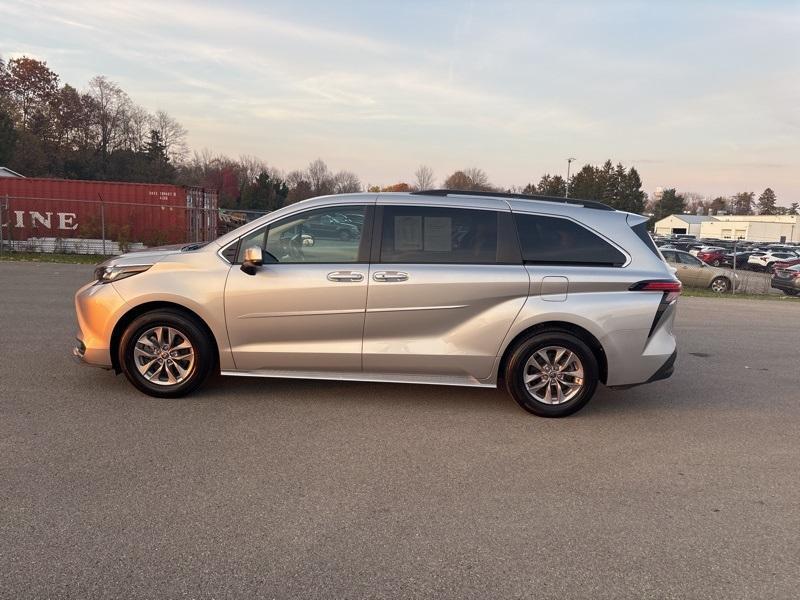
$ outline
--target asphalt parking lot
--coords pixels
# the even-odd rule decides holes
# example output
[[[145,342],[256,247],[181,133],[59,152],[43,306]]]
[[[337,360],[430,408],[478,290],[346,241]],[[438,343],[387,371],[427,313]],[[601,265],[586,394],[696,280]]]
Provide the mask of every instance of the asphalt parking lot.
[[[800,581],[800,305],[787,302],[683,298],[676,326],[681,352],[673,379],[619,393],[602,389],[586,409],[567,420],[545,420],[526,414],[500,391],[401,385],[226,378],[187,399],[164,401],[140,395],[121,376],[73,364],[69,354],[75,328],[71,294],[92,274],[89,266],[0,262],[0,594],[4,598],[122,597],[485,598],[797,598]]]

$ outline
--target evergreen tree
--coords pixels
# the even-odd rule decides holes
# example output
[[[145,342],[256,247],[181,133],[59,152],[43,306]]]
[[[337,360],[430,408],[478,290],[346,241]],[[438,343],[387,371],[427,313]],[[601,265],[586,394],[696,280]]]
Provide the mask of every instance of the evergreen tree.
[[[675,214],[681,214],[685,211],[686,204],[684,196],[678,194],[674,188],[670,188],[663,191],[662,197],[655,207],[655,220],[659,220],[665,217]]]
[[[240,208],[247,210],[272,211],[280,208],[285,205],[289,194],[289,189],[286,182],[278,178],[272,178],[266,171],[262,171],[253,182],[245,185],[241,197]]]
[[[772,189],[768,187],[762,193],[759,197],[757,204],[759,215],[773,215],[778,214],[777,205],[776,207],[777,199],[775,193]]]
[[[636,169],[632,167],[621,178],[619,204],[615,207],[624,211],[635,213],[642,213],[645,209],[645,193],[641,190],[642,184],[639,174]]]
[[[0,166],[9,164],[14,154],[17,139],[17,135],[13,121],[7,112],[0,110]]]
[[[800,214],[800,203],[796,202],[792,202],[790,206],[788,213],[790,215],[796,215]]]

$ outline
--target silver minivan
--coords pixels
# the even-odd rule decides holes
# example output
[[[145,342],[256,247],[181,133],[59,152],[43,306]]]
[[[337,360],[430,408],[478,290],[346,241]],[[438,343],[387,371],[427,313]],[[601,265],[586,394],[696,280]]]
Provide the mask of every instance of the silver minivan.
[[[98,266],[94,280],[78,290],[75,301],[80,332],[74,354],[84,362],[122,372],[141,392],[160,397],[179,397],[196,389],[215,371],[224,375],[416,383],[488,387],[504,386],[521,407],[539,416],[558,417],[573,413],[589,401],[599,383],[618,389],[670,377],[677,351],[672,326],[680,286],[646,232],[646,218],[593,202],[508,194],[433,190],[413,193],[350,194],[315,198],[284,207],[204,245],[160,248],[118,256]]]

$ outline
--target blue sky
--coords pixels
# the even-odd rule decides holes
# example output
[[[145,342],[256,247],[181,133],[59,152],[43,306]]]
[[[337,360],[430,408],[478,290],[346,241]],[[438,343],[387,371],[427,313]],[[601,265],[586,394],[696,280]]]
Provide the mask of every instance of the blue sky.
[[[477,166],[486,170],[495,185],[522,185],[546,172],[564,174],[568,155],[581,164],[610,158],[638,168],[648,192],[660,185],[712,195],[775,188],[781,204],[800,200],[800,1],[638,2],[218,2],[84,0],[0,2],[0,54],[6,58],[27,54],[44,60],[68,82],[80,88],[96,73],[118,81],[140,105],[170,112],[188,128],[191,147],[234,155],[252,154],[287,171],[322,156],[333,169],[353,169],[365,183],[388,184],[411,179],[418,164],[430,164],[440,180],[458,167]]]

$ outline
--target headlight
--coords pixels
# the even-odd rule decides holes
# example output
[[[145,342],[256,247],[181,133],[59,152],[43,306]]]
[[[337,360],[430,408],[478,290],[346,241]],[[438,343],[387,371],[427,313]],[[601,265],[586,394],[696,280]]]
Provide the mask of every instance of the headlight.
[[[153,265],[131,265],[129,266],[101,266],[96,268],[94,272],[94,279],[101,283],[107,283],[120,280],[145,271],[149,269]]]

